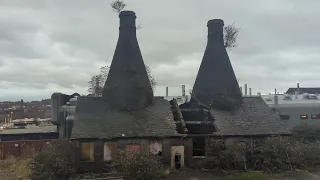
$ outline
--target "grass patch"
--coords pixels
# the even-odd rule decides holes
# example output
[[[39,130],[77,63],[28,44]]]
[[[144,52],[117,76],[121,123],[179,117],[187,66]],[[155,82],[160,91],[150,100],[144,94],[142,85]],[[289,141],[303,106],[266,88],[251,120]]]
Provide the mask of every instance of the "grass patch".
[[[26,159],[16,158],[12,156],[8,158],[0,161],[0,179],[3,180],[28,180],[31,174],[31,170],[29,166],[30,160],[31,159],[24,158]]]
[[[252,178],[266,178],[275,177],[276,175],[277,174],[273,174],[262,172],[239,172],[241,173],[238,173],[231,175],[233,178],[241,179]]]
[[[308,174],[310,172],[303,170],[297,170],[292,172],[276,173],[269,173],[258,171],[246,172],[242,172],[236,173],[230,176],[231,178],[236,179],[244,179],[259,178],[257,179],[264,178],[275,178],[288,177],[292,177],[292,176]]]

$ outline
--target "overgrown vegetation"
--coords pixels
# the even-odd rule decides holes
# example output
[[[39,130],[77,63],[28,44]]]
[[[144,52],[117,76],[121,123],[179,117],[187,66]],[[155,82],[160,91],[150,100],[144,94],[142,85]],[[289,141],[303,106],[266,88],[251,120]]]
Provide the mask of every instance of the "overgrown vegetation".
[[[126,178],[126,180],[156,180],[163,176],[164,176],[165,168],[157,157],[153,155],[147,151],[133,152],[129,152],[123,151],[121,152],[120,152],[118,157],[116,161],[116,169],[123,174]]]
[[[31,180],[66,180],[74,174],[75,170],[72,161],[72,154],[71,147],[69,142],[65,140],[61,140],[59,141],[55,141],[48,145],[43,148],[40,153],[36,154],[32,159],[30,164],[31,170]]]
[[[26,180],[30,177],[31,173],[31,170],[29,166],[31,158],[16,158],[12,156],[11,156],[4,160],[0,160],[0,179],[3,180]]]
[[[206,163],[208,168],[212,168],[224,170],[256,171],[273,172],[281,172],[292,171],[298,169],[308,170],[309,169],[320,168],[320,141],[319,137],[320,131],[316,128],[314,128],[304,125],[294,128],[292,137],[274,137],[259,141],[248,140],[225,144],[221,141],[212,144],[209,153],[210,159],[209,157]]]

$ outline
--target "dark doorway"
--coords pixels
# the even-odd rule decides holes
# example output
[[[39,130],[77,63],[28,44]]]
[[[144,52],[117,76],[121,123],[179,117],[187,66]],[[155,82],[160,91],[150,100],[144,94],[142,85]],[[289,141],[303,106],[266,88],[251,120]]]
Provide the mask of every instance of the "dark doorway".
[[[180,153],[176,153],[175,156],[175,160],[174,158],[175,164],[175,169],[180,169],[181,167],[181,154]]]
[[[205,138],[203,137],[194,137],[193,140],[193,156],[205,156]]]

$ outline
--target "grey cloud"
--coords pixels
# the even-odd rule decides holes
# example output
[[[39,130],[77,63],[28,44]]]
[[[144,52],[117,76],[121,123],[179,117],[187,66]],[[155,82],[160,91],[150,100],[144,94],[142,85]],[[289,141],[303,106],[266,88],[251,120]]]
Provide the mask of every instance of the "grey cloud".
[[[160,89],[166,86],[175,86],[179,87],[175,92],[180,94],[180,84],[192,86],[205,49],[207,32],[206,22],[213,18],[221,18],[228,24],[234,22],[237,27],[241,28],[237,47],[228,52],[240,84],[248,83],[253,88],[253,92],[269,92],[276,88],[282,91],[300,81],[301,86],[316,86],[319,81],[320,33],[320,26],[316,23],[320,13],[318,9],[320,2],[315,0],[311,0],[307,2],[295,0],[241,1],[206,0],[201,2],[190,0],[127,0],[128,8],[137,12],[137,23],[143,27],[138,32],[138,39],[145,62],[151,67],[154,76],[158,82]],[[0,12],[4,14],[0,19],[0,87],[15,88],[40,89],[44,92],[50,92],[54,91],[52,83],[67,90],[84,92],[87,82],[91,76],[99,72],[99,66],[110,64],[117,41],[118,31],[118,15],[109,8],[109,1],[99,0],[94,1],[80,0],[71,0],[67,1],[57,0],[32,0],[18,1],[2,0],[0,4]],[[26,94],[36,97],[31,92]]]

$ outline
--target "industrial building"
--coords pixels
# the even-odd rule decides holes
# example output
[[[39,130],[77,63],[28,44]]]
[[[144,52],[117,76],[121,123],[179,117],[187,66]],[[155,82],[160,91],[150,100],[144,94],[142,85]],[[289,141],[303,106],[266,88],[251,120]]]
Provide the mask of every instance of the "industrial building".
[[[52,122],[57,125],[60,138],[70,138],[75,151],[74,156],[79,165],[86,169],[91,168],[98,169],[116,158],[118,150],[137,151],[148,149],[156,156],[160,156],[164,163],[168,165],[173,169],[196,164],[199,158],[205,160],[207,149],[213,141],[219,139],[225,141],[243,141],[249,138],[263,138],[276,135],[289,135],[290,133],[285,127],[281,119],[277,117],[260,96],[252,97],[242,97],[240,89],[226,50],[223,43],[223,32],[224,22],[220,19],[208,20],[208,40],[207,45],[191,96],[186,96],[183,87],[181,99],[169,97],[167,92],[166,97],[154,97],[136,36],[136,14],[132,11],[122,11],[119,15],[120,20],[119,35],[118,41],[109,72],[101,97],[92,97],[54,93],[52,97]]]

